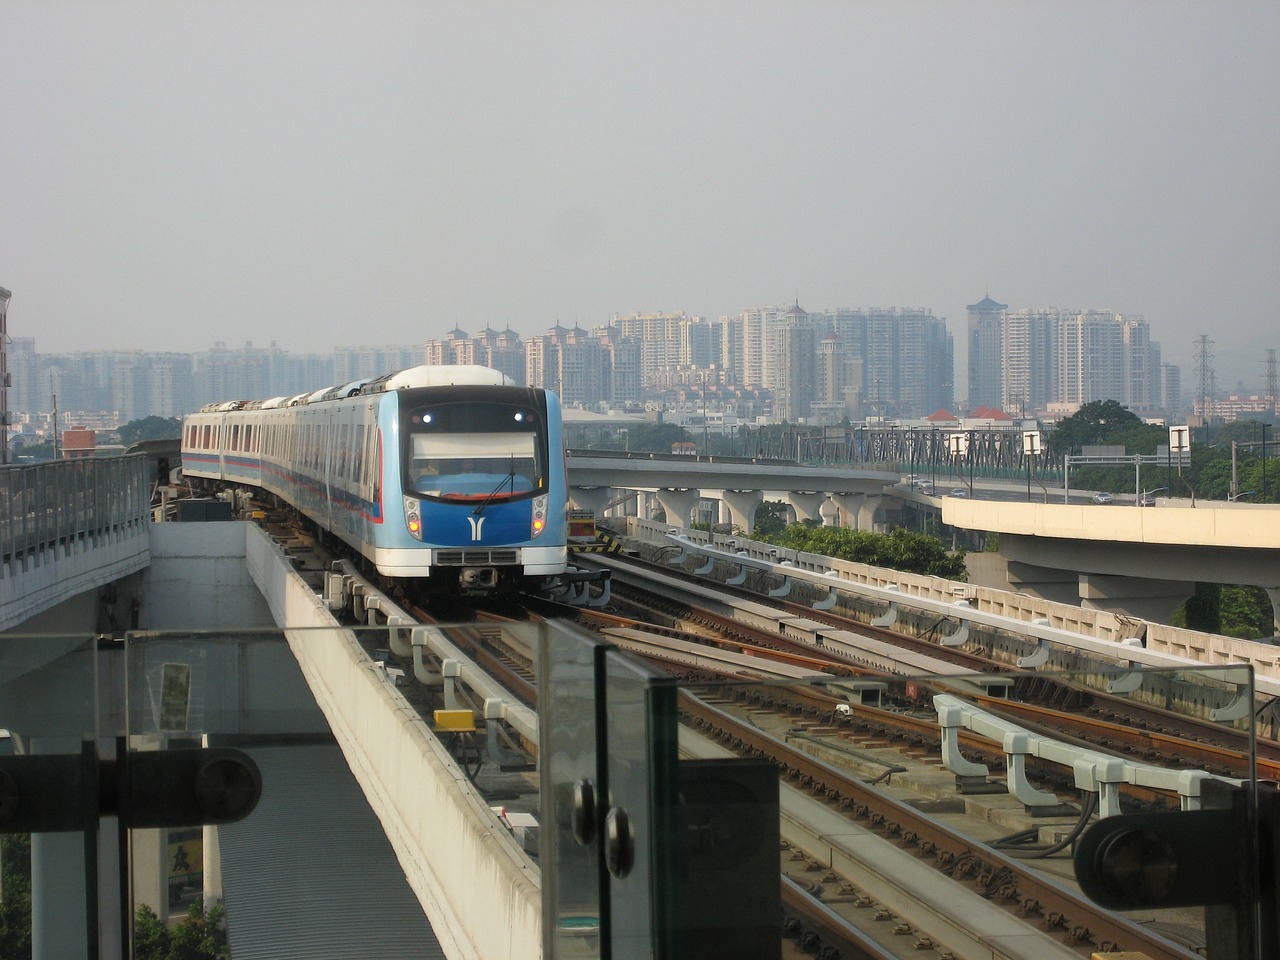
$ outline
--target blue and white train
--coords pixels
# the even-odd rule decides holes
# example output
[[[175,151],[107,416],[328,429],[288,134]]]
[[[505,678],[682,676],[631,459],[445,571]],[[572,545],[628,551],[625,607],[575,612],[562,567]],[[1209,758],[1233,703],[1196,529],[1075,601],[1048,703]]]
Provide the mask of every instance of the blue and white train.
[[[567,569],[567,491],[561,408],[554,392],[517,386],[502,373],[485,367],[460,365],[421,367],[290,398],[210,404],[184,420],[182,447],[183,475],[217,487],[248,485],[273,494],[358,551],[387,577],[422,578],[431,594],[482,595],[535,591]]]

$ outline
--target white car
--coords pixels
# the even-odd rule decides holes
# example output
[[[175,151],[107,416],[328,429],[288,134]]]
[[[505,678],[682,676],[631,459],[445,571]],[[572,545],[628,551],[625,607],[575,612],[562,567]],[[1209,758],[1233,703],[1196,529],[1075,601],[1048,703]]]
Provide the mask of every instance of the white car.
[[[1108,492],[1098,492],[1093,495],[1092,500],[1094,504],[1110,504],[1114,501],[1112,495]]]
[[[951,489],[949,496],[957,498],[964,498],[968,497],[968,492],[966,488],[960,487]]]

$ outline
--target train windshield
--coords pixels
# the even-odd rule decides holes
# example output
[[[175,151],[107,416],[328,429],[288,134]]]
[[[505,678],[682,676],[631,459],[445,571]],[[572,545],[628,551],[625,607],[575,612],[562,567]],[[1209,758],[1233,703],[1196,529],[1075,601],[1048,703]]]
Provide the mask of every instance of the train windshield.
[[[532,410],[487,404],[455,404],[414,411],[407,419],[406,489],[425,497],[458,502],[480,501],[492,502],[532,495],[546,489],[545,462],[539,428],[540,420]]]

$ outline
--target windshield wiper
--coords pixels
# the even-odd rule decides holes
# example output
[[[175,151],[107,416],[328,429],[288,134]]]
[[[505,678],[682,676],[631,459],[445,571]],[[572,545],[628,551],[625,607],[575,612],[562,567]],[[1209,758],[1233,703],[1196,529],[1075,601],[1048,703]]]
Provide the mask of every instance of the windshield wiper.
[[[484,510],[498,495],[504,486],[510,484],[514,494],[515,469],[513,457],[508,475],[504,477],[492,491],[477,505],[473,511],[473,515],[478,516],[482,515]]]

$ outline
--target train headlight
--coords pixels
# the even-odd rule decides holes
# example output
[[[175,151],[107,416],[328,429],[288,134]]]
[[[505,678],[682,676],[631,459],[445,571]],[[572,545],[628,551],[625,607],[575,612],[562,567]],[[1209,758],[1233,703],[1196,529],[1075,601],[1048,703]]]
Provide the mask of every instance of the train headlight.
[[[530,535],[531,539],[538,537],[546,528],[548,496],[544,495],[536,498],[532,502],[531,528]]]
[[[423,536],[419,501],[410,497],[403,497],[406,528],[412,537],[422,542]]]

